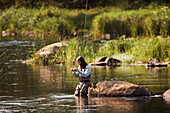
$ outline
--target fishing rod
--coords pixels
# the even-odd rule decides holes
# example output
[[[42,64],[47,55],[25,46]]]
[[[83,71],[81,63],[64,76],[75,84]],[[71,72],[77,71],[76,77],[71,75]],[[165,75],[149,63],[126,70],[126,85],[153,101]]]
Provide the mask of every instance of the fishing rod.
[[[84,24],[84,28],[83,41],[83,50],[84,52],[84,46],[85,46],[84,42],[85,38],[85,33],[86,25],[87,13],[88,1],[89,0],[86,0],[86,5],[85,9],[86,7],[85,17]],[[82,56],[84,56],[84,54],[82,51]]]

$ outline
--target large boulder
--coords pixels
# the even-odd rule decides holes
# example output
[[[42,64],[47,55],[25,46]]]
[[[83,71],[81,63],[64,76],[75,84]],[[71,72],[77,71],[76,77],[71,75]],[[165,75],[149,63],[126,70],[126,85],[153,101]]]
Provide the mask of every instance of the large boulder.
[[[170,99],[170,89],[169,89],[163,93],[163,97],[169,97]]]
[[[170,89],[169,89],[163,93],[164,100],[170,104]]]
[[[128,97],[145,96],[151,96],[152,94],[152,92],[148,89],[144,87],[137,85],[127,82],[123,81],[99,81],[101,82],[93,83],[92,82],[92,87],[89,87],[89,95],[96,97]]]
[[[55,54],[58,50],[59,49],[62,47],[66,47],[68,45],[64,42],[58,42],[60,43],[56,43],[48,45],[40,49],[35,55],[36,56],[42,57],[43,56],[48,56],[52,54]],[[58,49],[57,50],[57,48],[58,48]]]

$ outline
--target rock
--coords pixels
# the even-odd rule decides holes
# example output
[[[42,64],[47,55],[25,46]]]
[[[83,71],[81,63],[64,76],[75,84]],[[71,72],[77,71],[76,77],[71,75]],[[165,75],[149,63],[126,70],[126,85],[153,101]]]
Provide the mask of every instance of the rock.
[[[167,67],[169,65],[162,63],[157,63],[153,64],[147,64],[147,67]]]
[[[106,34],[102,36],[101,35],[101,39],[107,40],[116,39],[117,38],[117,34]]]
[[[147,63],[147,67],[167,67],[168,65],[169,64],[163,63],[161,63],[159,59],[152,58],[151,57]]]
[[[10,36],[10,32],[2,31],[2,37]]]
[[[120,38],[125,39],[126,37],[126,35],[121,35]]]
[[[95,63],[91,63],[88,65],[95,66],[106,66],[108,64],[104,62],[93,62]]]
[[[108,65],[109,66],[114,66],[119,64],[117,63],[121,63],[121,61],[117,59],[112,58],[108,58],[105,56],[98,58],[94,61],[96,62],[90,63],[91,66],[104,66]]]
[[[105,56],[103,56],[98,58],[94,61],[97,62],[103,62],[108,58]]]
[[[93,83],[91,88],[90,86],[89,89],[89,95],[97,97],[127,97],[144,96],[151,96],[152,94],[152,92],[148,89],[144,87],[137,85],[127,82],[123,81],[99,81],[101,82]]]
[[[117,63],[121,63],[121,61],[117,59],[109,58],[108,57],[105,61],[105,63],[109,66],[113,66],[119,64]]]
[[[151,57],[147,63],[148,64],[153,64],[160,63],[160,60],[158,59],[152,58]]]
[[[13,32],[12,34],[11,32],[11,36],[14,36],[12,37],[17,36],[17,34]]]
[[[17,34],[13,32],[11,33],[6,31],[2,31],[2,37],[11,36],[16,36]]]
[[[170,62],[164,62],[164,64],[167,64],[165,65],[170,66]]]
[[[48,56],[54,53],[54,55],[57,51],[57,48],[65,47],[69,44],[67,44],[64,42],[58,42],[60,43],[56,43],[48,45],[40,49],[35,55],[35,56],[39,56],[40,57],[45,56],[47,59],[47,55]]]
[[[170,89],[169,89],[163,93],[164,100],[168,103],[170,104]]]
[[[163,97],[169,97],[170,99],[170,89],[169,89],[163,93]]]

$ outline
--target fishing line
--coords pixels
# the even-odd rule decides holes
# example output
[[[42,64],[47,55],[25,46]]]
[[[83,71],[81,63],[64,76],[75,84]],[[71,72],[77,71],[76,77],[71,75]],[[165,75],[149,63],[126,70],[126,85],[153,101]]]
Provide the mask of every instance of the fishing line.
[[[85,33],[86,25],[87,13],[88,1],[89,0],[86,0],[86,7],[85,18],[84,25],[84,29],[83,42],[83,51],[84,51],[84,45],[85,46],[84,42],[85,38]],[[83,53],[82,51],[82,55],[84,58],[84,53],[83,55],[84,52]]]

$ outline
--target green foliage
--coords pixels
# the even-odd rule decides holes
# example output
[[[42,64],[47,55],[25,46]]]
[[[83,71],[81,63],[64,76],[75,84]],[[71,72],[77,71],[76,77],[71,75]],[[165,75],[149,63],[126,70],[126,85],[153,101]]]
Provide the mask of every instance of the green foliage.
[[[101,46],[99,50],[99,54],[102,56],[106,56],[110,57],[113,55],[117,58],[122,60],[123,61],[127,62],[138,61],[148,61],[149,58],[158,58],[162,61],[169,61],[170,59],[169,57],[170,53],[170,45],[168,41],[168,37],[167,39],[159,39],[155,37],[151,38],[138,38],[134,39],[132,38],[128,39],[124,39],[114,40],[109,41],[102,46]]]
[[[148,61],[149,58],[158,58],[163,61],[166,59],[166,60],[170,60],[169,58],[170,46],[169,42],[165,39],[164,41],[164,39],[152,38],[145,38],[141,39],[138,39],[138,40],[134,42],[131,52],[131,55],[132,53],[135,57],[136,58],[144,61]]]
[[[66,47],[66,57],[68,62],[75,61],[78,56],[84,56],[84,58],[88,61],[86,62],[90,62],[92,61],[96,58],[98,57],[98,51],[99,45],[95,43],[93,43],[93,41],[89,39],[84,39],[84,40],[83,42],[83,37],[78,37],[80,38],[75,38],[68,41],[68,47]]]
[[[63,16],[65,14],[63,14],[58,10],[54,8],[50,8],[46,9],[42,8],[40,10],[34,9],[28,9],[22,8],[18,9],[14,8],[10,8],[10,9],[0,15],[0,20],[1,22],[0,27],[3,31],[4,30],[11,32],[15,32],[19,34],[21,34],[27,31],[29,31],[33,30],[34,32],[34,33],[42,31],[47,32],[52,32],[52,31],[56,34],[63,36],[70,34],[73,29],[73,28],[70,21],[65,19]]]
[[[170,60],[169,55],[170,57],[170,45],[168,41],[168,39],[159,39],[155,37],[151,38],[135,38],[137,39],[131,38],[127,39],[111,40],[103,44],[97,43],[92,42],[94,41],[88,40],[84,40],[84,50],[83,47],[83,39],[81,38],[75,38],[68,41],[68,48],[67,46],[65,50],[66,58],[67,62],[71,62],[75,60],[78,56],[82,56],[83,55],[88,62],[92,62],[96,60],[95,59],[102,56],[113,57],[121,60],[124,62],[131,62],[142,61],[147,62],[149,58],[158,58],[162,61],[168,61]]]
[[[101,46],[99,50],[99,54],[101,54],[103,56],[108,56],[109,57],[115,54],[119,54],[129,52],[131,49],[133,42],[134,41],[130,39],[124,40],[126,39],[121,39],[121,38],[118,40],[112,40],[107,42],[102,46]]]
[[[77,9],[75,8],[84,9],[85,7],[85,5],[87,0],[0,0],[0,9],[4,9],[8,8],[12,6],[14,6],[18,8],[22,7],[31,8],[39,8],[43,6],[47,7],[52,6],[63,8]],[[143,8],[151,4],[154,5],[152,4],[166,5],[170,5],[168,0],[88,0],[88,8],[100,7],[111,6],[119,7],[124,8],[134,9]]]
[[[95,17],[93,21],[93,25],[94,36],[98,38],[103,35],[107,33],[111,34],[115,34],[119,36],[123,35],[136,37],[137,36],[156,35],[170,35],[169,31],[170,21],[169,16],[170,18],[170,9],[167,7],[163,7],[162,9],[158,9],[148,10],[147,9],[137,10],[123,11],[125,10],[115,10],[111,12],[101,14]]]

